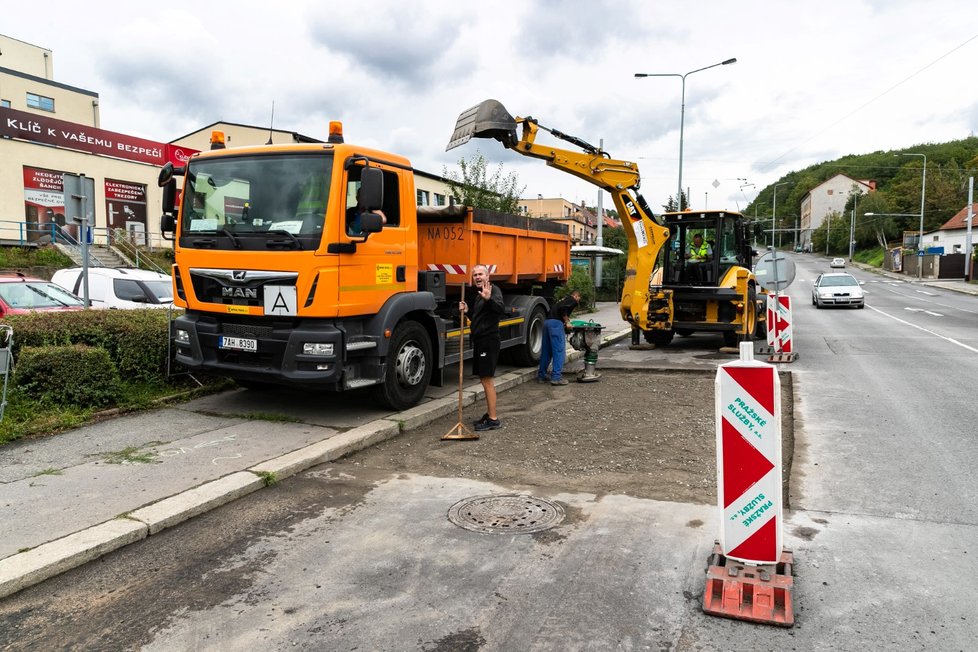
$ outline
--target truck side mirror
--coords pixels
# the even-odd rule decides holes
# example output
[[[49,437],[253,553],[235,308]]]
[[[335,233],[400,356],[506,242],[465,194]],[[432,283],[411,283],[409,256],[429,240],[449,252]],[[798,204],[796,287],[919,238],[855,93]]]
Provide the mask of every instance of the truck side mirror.
[[[359,190],[359,200],[363,207],[368,210],[374,210],[381,209],[383,205],[383,192],[384,188],[383,173],[380,169],[376,168],[367,167],[362,170],[361,177],[361,184]]]
[[[162,211],[163,213],[160,219],[160,227],[162,237],[167,240],[173,240],[174,236],[168,238],[167,233],[171,234],[175,233],[176,227],[176,220],[174,214],[176,211],[176,196],[177,192],[175,179],[171,178],[163,187]]]
[[[362,213],[360,217],[360,222],[361,232],[365,234],[370,233],[375,233],[380,232],[383,228],[383,219],[380,214],[369,212],[371,213]]]
[[[177,195],[176,181],[172,179],[163,186],[162,210],[164,214],[174,215],[176,207],[176,193]]]

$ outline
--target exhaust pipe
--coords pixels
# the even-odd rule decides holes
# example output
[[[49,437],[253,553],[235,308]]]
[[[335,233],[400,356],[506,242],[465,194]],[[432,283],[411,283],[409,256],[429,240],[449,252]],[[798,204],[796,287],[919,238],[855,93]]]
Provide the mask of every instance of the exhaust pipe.
[[[446,148],[447,151],[464,144],[472,138],[492,138],[498,140],[507,148],[513,148],[519,143],[516,127],[516,121],[500,102],[493,100],[487,100],[463,112],[459,117],[449,143]]]

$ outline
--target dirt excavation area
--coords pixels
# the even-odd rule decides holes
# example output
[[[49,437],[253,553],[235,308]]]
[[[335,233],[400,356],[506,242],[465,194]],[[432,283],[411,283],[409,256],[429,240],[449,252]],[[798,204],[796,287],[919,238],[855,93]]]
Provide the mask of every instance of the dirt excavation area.
[[[440,477],[466,477],[514,487],[544,487],[573,492],[612,493],[659,500],[708,504],[716,502],[716,455],[714,409],[714,373],[643,370],[602,370],[600,381],[557,386],[528,382],[498,394],[498,413],[504,427],[481,433],[478,441],[442,441],[440,437],[451,430],[458,420],[457,412],[361,452],[339,463]],[[791,425],[791,377],[782,374],[784,493],[787,508],[787,487],[794,444]],[[468,427],[486,411],[484,399],[463,410],[464,422]]]

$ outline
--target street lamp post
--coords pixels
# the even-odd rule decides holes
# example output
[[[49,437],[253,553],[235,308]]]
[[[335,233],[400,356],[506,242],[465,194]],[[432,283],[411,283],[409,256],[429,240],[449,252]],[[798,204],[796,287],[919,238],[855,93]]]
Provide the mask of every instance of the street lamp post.
[[[677,210],[682,210],[681,200],[682,198],[682,182],[683,160],[684,136],[685,85],[685,80],[688,75],[715,67],[719,66],[732,64],[736,62],[736,58],[731,58],[724,61],[691,71],[684,74],[674,73],[635,73],[634,77],[638,78],[653,77],[679,77],[682,81],[680,133],[679,152],[678,179],[676,201]]]
[[[923,241],[924,227],[924,213],[925,199],[926,177],[926,155],[922,153],[901,153],[900,156],[919,156],[923,158],[923,169],[921,195],[919,232],[918,241],[918,259],[917,263],[918,273],[918,279],[922,279],[922,269],[923,257],[922,253],[924,249]]]
[[[772,246],[775,245],[776,215],[776,208],[777,190],[778,186],[790,184],[792,182],[781,182],[774,185],[774,193],[772,215]]]

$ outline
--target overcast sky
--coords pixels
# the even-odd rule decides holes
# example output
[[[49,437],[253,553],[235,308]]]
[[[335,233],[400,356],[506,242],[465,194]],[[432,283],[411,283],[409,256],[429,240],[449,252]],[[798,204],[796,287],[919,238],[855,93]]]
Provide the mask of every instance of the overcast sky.
[[[489,97],[501,101],[513,115],[526,116],[597,145],[601,138],[610,156],[639,163],[643,193],[654,210],[676,193],[682,80],[678,77],[634,79],[635,72],[680,74],[734,57],[738,63],[695,73],[686,77],[683,179],[694,206],[744,208],[756,191],[738,178],[761,188],[788,172],[840,156],[969,137],[978,129],[978,7],[973,0],[822,0],[817,2],[533,0],[488,3],[380,0],[354,3],[246,0],[188,3],[46,1],[42,11],[7,12],[0,33],[53,50],[55,81],[100,93],[101,128],[165,142],[218,120],[266,126],[275,101],[275,127],[325,140],[329,120],[343,120],[346,140],[407,155],[418,169],[437,174],[478,150],[518,174],[526,196],[560,197],[594,204],[597,194],[589,184],[503,149],[497,141],[477,140],[450,152],[444,151],[459,113]]]

